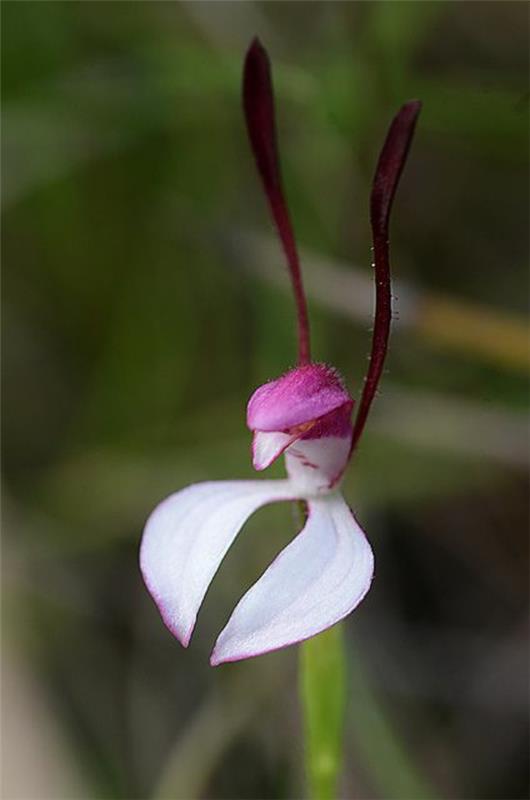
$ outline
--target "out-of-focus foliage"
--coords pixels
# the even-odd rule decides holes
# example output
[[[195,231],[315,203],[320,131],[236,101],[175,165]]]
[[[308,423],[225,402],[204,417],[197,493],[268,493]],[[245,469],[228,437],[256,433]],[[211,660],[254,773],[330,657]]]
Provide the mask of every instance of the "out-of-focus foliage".
[[[344,488],[374,546],[378,572],[369,596],[344,626],[348,656],[346,742],[341,796],[348,798],[517,798],[526,796],[527,445],[524,316],[527,309],[528,119],[527,7],[520,2],[190,2],[3,2],[2,9],[3,152],[4,576],[4,797],[292,798],[304,796],[302,727],[297,698],[295,649],[213,671],[206,658],[234,603],[294,532],[289,507],[264,509],[250,522],[219,572],[205,603],[191,647],[185,652],[164,628],[138,576],[137,549],[146,515],[162,496],[194,480],[251,476],[243,406],[254,387],[288,368],[296,357],[291,296],[275,281],[284,268],[277,250],[267,262],[248,239],[273,236],[244,133],[239,97],[242,56],[253,34],[262,37],[274,59],[285,181],[301,246],[330,276],[310,298],[315,356],[337,365],[357,392],[367,363],[369,302],[352,291],[351,308],[336,281],[338,263],[360,282],[371,277],[367,203],[371,176],[388,121],[402,101],[418,96],[425,102],[414,147],[394,209],[393,248],[397,316],[387,373],[373,417]],[[448,339],[424,296],[443,297]],[[475,319],[490,320],[468,346]]]

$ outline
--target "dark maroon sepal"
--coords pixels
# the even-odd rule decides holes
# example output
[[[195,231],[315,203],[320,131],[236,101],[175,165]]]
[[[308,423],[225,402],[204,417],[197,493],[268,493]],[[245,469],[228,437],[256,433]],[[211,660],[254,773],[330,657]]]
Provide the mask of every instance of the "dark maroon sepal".
[[[243,81],[243,105],[248,133],[257,166],[286,258],[290,273],[297,307],[298,324],[299,364],[309,363],[310,358],[309,329],[306,301],[302,282],[300,266],[293,230],[283,190],[277,144],[273,89],[269,57],[259,40],[255,38],[250,45],[245,59]]]
[[[381,377],[388,344],[391,321],[391,290],[389,244],[389,222],[394,197],[407,157],[421,107],[421,101],[413,100],[403,105],[392,121],[379,157],[373,181],[370,203],[370,213],[373,241],[373,252],[376,288],[376,307],[370,361],[354,425],[351,449],[355,447],[365,426],[366,420]]]

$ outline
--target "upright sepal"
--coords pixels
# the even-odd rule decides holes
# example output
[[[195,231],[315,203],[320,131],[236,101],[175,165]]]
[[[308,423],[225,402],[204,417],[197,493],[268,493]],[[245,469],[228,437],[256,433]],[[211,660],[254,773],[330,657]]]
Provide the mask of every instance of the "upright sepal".
[[[391,305],[391,279],[389,241],[389,222],[394,197],[407,157],[421,107],[421,101],[410,101],[402,106],[392,121],[379,158],[374,176],[370,201],[370,214],[373,242],[373,264],[375,273],[376,305],[370,361],[356,417],[354,422],[351,449],[355,447],[361,435],[381,377],[389,340],[392,310]]]
[[[252,147],[256,164],[285,255],[291,278],[297,310],[298,326],[299,365],[310,362],[310,340],[307,307],[295,238],[282,183],[280,163],[278,152],[273,89],[270,62],[266,50],[256,37],[248,49],[244,65],[243,82],[243,104],[248,134]]]

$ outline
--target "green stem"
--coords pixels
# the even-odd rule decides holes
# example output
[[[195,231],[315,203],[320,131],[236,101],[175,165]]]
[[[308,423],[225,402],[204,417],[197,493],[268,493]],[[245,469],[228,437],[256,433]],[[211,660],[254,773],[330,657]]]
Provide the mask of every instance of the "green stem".
[[[309,795],[312,800],[333,800],[337,797],[338,781],[342,764],[345,687],[345,657],[342,625],[335,626],[303,643],[301,647],[300,668],[300,686],[304,728],[306,779],[308,783]]]

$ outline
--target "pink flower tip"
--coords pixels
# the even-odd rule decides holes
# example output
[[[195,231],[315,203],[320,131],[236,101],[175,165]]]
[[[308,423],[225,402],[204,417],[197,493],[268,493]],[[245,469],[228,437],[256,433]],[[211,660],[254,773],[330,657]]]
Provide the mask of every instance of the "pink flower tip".
[[[312,363],[291,370],[278,379],[269,382],[258,388],[250,398],[247,408],[247,425],[253,431],[287,431],[295,426],[302,425],[321,418],[347,404],[353,405],[353,401],[344,386],[342,379],[334,368],[322,363]]]

